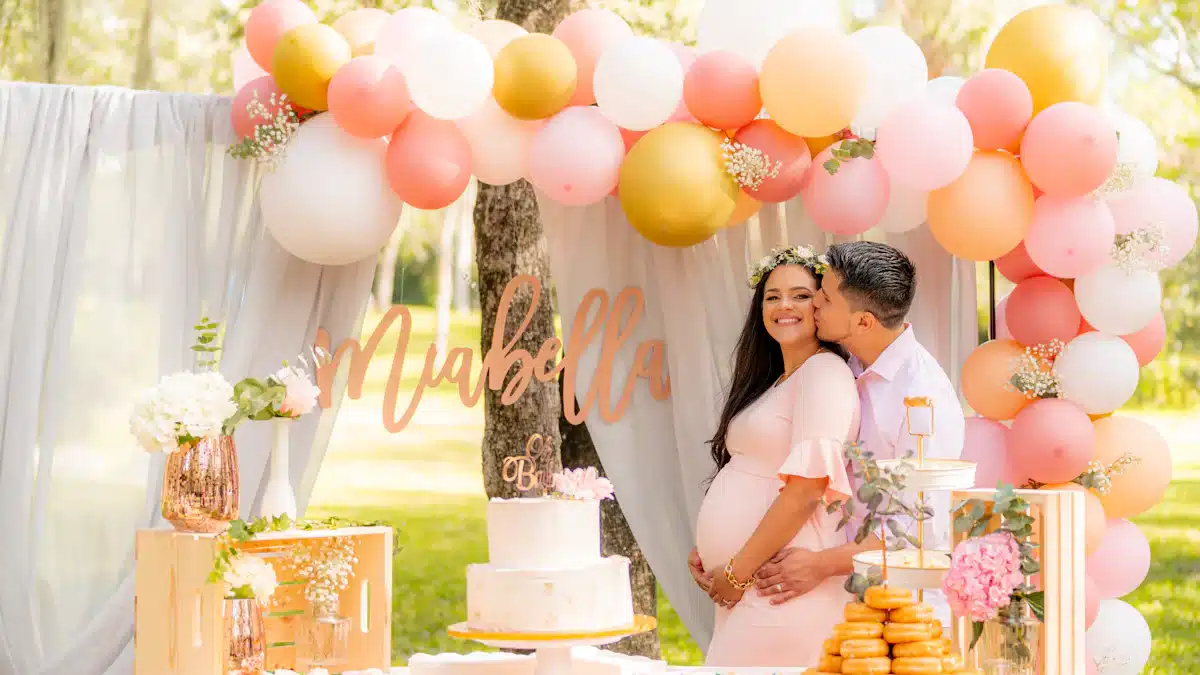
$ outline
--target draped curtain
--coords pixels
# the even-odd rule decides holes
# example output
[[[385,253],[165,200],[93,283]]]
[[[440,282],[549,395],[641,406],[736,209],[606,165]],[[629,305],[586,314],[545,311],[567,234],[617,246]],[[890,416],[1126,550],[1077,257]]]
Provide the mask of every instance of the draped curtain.
[[[134,533],[138,528],[163,527],[159,507],[164,456],[142,452],[129,432],[127,420],[137,395],[167,373],[193,368],[193,325],[202,315],[225,323],[222,371],[231,382],[248,375],[265,376],[312,344],[319,326],[329,331],[334,344],[359,333],[376,261],[327,268],[302,262],[285,253],[262,229],[256,201],[257,175],[252,163],[231,158],[230,98],[4,82],[0,91],[0,509],[0,675],[82,675],[132,672]],[[303,509],[326,448],[339,397],[334,408],[302,418],[293,431],[290,473]],[[269,424],[247,423],[238,430],[243,518],[256,514],[267,471]]]

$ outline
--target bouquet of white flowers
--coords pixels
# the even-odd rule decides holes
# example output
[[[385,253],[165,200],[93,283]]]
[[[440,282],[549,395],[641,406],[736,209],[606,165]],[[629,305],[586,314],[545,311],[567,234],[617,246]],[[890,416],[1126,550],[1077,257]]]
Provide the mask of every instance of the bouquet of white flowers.
[[[225,585],[227,597],[239,599],[256,599],[262,604],[267,604],[277,587],[277,579],[273,566],[260,557],[238,553],[231,557],[222,578]]]
[[[233,398],[233,386],[218,372],[195,373],[181,372],[163,377],[158,386],[146,392],[135,407],[130,420],[131,430],[143,448],[150,452],[174,453],[182,445],[207,437],[221,435],[225,421],[238,411]]]

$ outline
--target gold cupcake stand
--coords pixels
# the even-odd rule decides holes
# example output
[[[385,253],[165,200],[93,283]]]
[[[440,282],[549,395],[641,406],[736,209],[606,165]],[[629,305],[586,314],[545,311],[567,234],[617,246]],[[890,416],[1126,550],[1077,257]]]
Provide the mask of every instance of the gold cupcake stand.
[[[448,633],[451,637],[475,641],[485,645],[501,649],[535,650],[536,656],[534,675],[570,675],[572,668],[571,648],[587,646],[598,647],[616,642],[624,638],[654,630],[656,626],[656,618],[644,615],[636,615],[633,626],[602,631],[584,632],[497,632],[472,629],[464,621],[448,627]]]

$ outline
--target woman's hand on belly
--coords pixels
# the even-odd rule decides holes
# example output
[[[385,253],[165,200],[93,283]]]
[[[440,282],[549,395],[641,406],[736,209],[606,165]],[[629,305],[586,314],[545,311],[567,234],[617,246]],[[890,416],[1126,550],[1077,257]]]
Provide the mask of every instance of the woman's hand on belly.
[[[703,568],[702,561],[697,548],[694,547],[689,555],[688,562],[689,569],[696,583],[706,594],[710,594],[713,581],[713,574],[710,572],[706,573]]]
[[[756,584],[759,594],[768,597],[773,605],[781,604],[810,592],[830,577],[828,571],[820,554],[803,548],[784,548],[760,568],[756,576]]]

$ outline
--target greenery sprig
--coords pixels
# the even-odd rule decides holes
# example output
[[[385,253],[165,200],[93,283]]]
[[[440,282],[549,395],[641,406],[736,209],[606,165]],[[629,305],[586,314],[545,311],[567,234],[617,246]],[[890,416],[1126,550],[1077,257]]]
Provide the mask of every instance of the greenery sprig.
[[[871,159],[875,153],[875,143],[867,139],[856,137],[850,137],[831,147],[832,157],[822,165],[830,175],[836,175],[842,163],[856,158]]]
[[[1108,494],[1111,490],[1113,476],[1117,476],[1138,465],[1142,461],[1140,457],[1126,451],[1108,467],[1095,460],[1089,462],[1088,469],[1070,481],[1085,488],[1093,490],[1099,495],[1103,496]],[[1047,485],[1030,479],[1024,486],[1029,489],[1039,489]]]
[[[211,321],[206,315],[193,327],[196,332],[196,342],[190,349],[197,354],[197,367],[203,370],[216,370],[219,364],[219,354],[221,350],[221,345],[219,341],[220,323]]]

